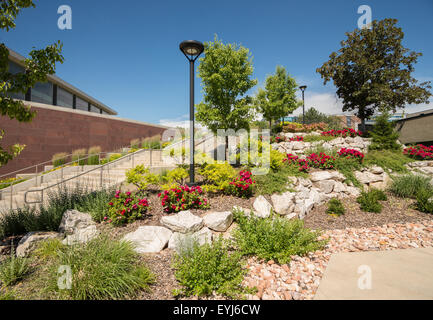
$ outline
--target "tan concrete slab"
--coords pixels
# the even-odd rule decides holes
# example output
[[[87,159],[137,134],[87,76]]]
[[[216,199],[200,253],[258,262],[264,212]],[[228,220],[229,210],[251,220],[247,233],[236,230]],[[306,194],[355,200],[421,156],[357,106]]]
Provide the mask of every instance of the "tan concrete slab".
[[[367,300],[378,299],[406,300],[419,299],[428,300],[433,299],[433,248],[420,248],[418,249],[410,249],[386,251],[342,253],[332,255],[317,292],[314,298],[316,300]]]

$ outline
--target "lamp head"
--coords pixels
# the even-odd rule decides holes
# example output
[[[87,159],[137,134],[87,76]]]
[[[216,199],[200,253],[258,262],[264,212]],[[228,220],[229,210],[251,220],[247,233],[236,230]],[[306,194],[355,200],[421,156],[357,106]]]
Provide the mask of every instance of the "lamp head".
[[[187,58],[187,59],[191,61],[195,61],[198,57],[204,50],[204,46],[201,42],[194,40],[188,40],[181,42],[179,47],[180,49],[184,54]]]

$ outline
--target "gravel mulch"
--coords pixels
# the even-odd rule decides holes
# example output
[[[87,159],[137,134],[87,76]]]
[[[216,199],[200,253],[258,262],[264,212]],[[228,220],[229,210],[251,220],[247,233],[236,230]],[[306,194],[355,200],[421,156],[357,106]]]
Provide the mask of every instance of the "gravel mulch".
[[[420,212],[413,209],[415,200],[399,198],[387,193],[388,201],[381,201],[383,208],[381,213],[377,213],[365,212],[360,209],[360,205],[356,201],[356,197],[351,197],[342,199],[346,212],[344,215],[337,217],[332,216],[326,213],[327,203],[316,207],[304,218],[305,226],[312,229],[321,230],[368,227],[378,226],[390,223],[397,223],[416,222],[433,219],[433,215]]]
[[[433,247],[433,220],[427,220],[417,223],[391,224],[367,228],[351,228],[336,230],[327,230],[320,239],[330,239],[324,250],[311,253],[304,257],[293,256],[290,264],[280,265],[270,261],[268,263],[251,258],[248,265],[249,273],[245,279],[244,284],[251,287],[257,287],[258,291],[256,295],[247,297],[254,300],[265,299],[278,300],[308,300],[313,299],[330,258],[331,254],[339,252],[348,252],[371,251],[402,249],[425,247]]]

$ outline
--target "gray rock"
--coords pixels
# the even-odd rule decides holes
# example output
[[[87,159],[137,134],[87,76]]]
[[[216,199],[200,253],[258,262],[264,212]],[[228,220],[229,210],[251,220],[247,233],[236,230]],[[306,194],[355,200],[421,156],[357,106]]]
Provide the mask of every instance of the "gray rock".
[[[124,241],[128,241],[132,243],[135,247],[135,251],[139,253],[154,253],[159,252],[165,248],[173,233],[168,229],[164,227],[156,226],[142,226],[135,231],[127,234],[123,239]]]
[[[194,233],[189,234],[181,233],[176,232],[172,234],[168,244],[168,248],[179,252],[183,249],[187,249],[192,248],[194,242],[198,242],[199,245],[203,245],[206,243],[211,243],[213,235],[211,231],[206,226],[200,230]]]
[[[329,171],[316,171],[310,173],[310,177],[311,181],[316,182],[324,180],[328,180],[333,178],[334,174]]]
[[[317,182],[317,185],[321,192],[328,194],[332,192],[334,188],[335,182],[334,180],[322,180]]]
[[[162,217],[160,221],[165,226],[175,232],[188,233],[194,232],[200,230],[203,226],[203,219],[193,214],[189,211],[182,211],[176,214]]]
[[[97,230],[96,225],[89,225],[89,226],[81,228],[76,229],[73,234],[69,234],[65,236],[67,237],[62,241],[63,244],[68,245],[73,245],[82,243],[86,243],[99,235],[99,231]]]
[[[293,150],[300,150],[304,148],[304,146],[302,142],[300,141],[293,141],[291,144]]]
[[[294,208],[294,205],[293,200],[295,196],[295,193],[287,192],[280,195],[279,194],[275,194],[271,196],[272,203],[275,211],[276,212],[282,215],[286,215],[292,212]]]
[[[383,179],[382,175],[377,175],[367,171],[362,172],[356,171],[355,170],[355,175],[358,180],[362,183],[364,184],[368,184],[374,182],[383,181]]]
[[[30,252],[34,250],[39,242],[45,240],[50,239],[61,238],[60,234],[56,232],[28,232],[19,242],[16,251],[16,255],[19,257],[23,257],[27,256]]]
[[[337,193],[339,193],[346,192],[346,188],[345,184],[339,181],[336,181],[334,185],[334,187],[333,191]]]
[[[378,166],[371,166],[373,167],[369,168],[369,171],[374,174],[382,174],[384,172],[383,168],[382,168]]]
[[[232,212],[228,211],[224,211],[226,212],[212,212],[203,217],[203,219],[205,226],[215,231],[222,232],[226,231],[229,228],[233,221],[233,216]]]
[[[95,223],[92,218],[90,214],[81,212],[76,210],[67,210],[63,215],[59,228],[59,233],[71,234],[75,233],[76,230],[81,229],[87,228],[88,226],[95,225]]]
[[[360,191],[358,188],[352,186],[348,186],[346,189],[346,193],[347,193],[352,196],[357,197],[359,196],[361,192]]]
[[[261,195],[258,197],[257,197],[253,204],[254,212],[254,214],[258,217],[262,218],[266,218],[270,216],[272,207],[270,203]]]
[[[300,177],[298,179],[298,184],[304,187],[307,187],[308,188],[312,186],[312,183],[310,179],[307,179]]]

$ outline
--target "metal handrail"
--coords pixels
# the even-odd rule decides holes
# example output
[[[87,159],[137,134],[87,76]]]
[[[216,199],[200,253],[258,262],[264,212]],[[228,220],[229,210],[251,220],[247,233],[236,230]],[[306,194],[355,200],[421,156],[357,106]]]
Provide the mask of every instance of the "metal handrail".
[[[99,166],[95,168],[92,168],[86,171],[74,176],[64,180],[62,175],[62,181],[58,182],[46,187],[39,189],[31,190],[27,190],[24,195],[24,202],[27,204],[35,204],[43,202],[44,196],[44,191],[50,188],[55,187],[59,185],[67,182],[89,173],[97,170],[101,170],[100,181],[102,187],[103,174],[104,168],[114,164],[123,160],[129,157],[129,158],[133,163],[132,167],[134,167],[134,162],[133,157],[138,154],[146,151],[150,151],[150,166],[152,162],[152,151],[159,150],[162,149],[141,149],[132,153],[125,155],[120,158]],[[27,201],[27,194],[35,192],[41,192],[41,196],[40,201]]]

